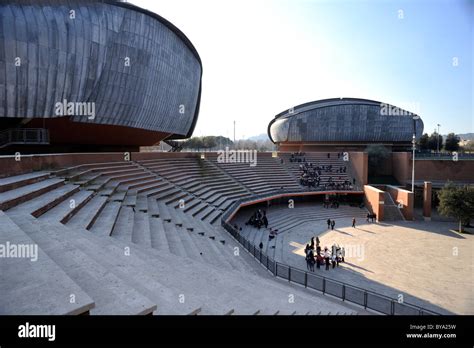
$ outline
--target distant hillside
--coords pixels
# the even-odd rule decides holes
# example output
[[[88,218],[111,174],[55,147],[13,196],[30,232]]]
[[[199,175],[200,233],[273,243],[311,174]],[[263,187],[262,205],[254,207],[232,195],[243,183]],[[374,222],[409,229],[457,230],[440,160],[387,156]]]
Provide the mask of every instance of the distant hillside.
[[[268,135],[266,133],[262,133],[262,134],[254,136],[248,137],[247,140],[260,141],[264,141],[269,140]]]
[[[474,140],[474,133],[466,133],[462,134],[457,134],[461,139],[468,140],[472,140],[470,141]]]

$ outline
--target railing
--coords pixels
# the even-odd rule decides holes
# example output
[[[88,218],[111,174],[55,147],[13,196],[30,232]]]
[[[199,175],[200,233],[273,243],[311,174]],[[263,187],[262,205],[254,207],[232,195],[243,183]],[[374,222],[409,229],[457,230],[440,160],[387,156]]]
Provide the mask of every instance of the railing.
[[[0,133],[0,147],[2,147],[14,144],[49,144],[49,133],[47,129],[37,128],[11,128],[13,129],[8,129]]]
[[[433,153],[427,152],[416,152],[415,154],[415,158],[416,160],[420,159],[421,160],[425,159],[430,160],[438,159],[443,160],[453,160],[455,154],[448,152]],[[457,159],[466,160],[474,160],[474,153],[456,152],[456,155]]]
[[[168,152],[179,152],[182,150],[183,146],[184,143],[172,140],[167,140],[163,141],[168,145],[172,147],[171,148]]]
[[[338,281],[277,262],[268,256],[245,238],[234,228],[229,224],[222,220],[222,226],[257,260],[268,270],[275,276],[301,285],[307,288],[319,291],[325,294],[334,296],[346,301],[362,306],[366,309],[369,309],[387,315],[440,315],[440,314],[422,307],[405,302],[400,303],[399,301],[383,295]]]

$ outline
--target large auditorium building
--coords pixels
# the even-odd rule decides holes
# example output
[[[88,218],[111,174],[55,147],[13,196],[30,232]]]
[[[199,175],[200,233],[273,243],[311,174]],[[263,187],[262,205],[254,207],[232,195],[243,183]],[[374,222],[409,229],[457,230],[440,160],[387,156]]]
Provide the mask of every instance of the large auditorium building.
[[[22,144],[38,145],[49,144],[47,149],[80,150],[91,148],[95,150],[133,148],[155,144],[164,139],[177,139],[191,136],[198,118],[201,89],[202,64],[199,55],[190,40],[174,25],[158,15],[128,3],[112,0],[55,2],[43,0],[3,1],[0,5],[1,20],[0,55],[0,147]]]
[[[394,150],[404,150],[411,146],[414,133],[417,139],[423,134],[423,123],[420,117],[413,113],[391,105],[372,100],[352,98],[335,98],[311,102],[296,106],[278,114],[270,123],[268,127],[268,135],[273,142],[279,145],[280,151],[322,151],[363,150],[368,144],[382,144]]]

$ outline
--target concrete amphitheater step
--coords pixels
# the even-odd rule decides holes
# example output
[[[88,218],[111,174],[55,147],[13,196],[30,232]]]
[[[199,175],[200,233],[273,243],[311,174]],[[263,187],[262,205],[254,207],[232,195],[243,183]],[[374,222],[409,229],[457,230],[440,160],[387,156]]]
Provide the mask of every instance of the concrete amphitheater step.
[[[209,234],[206,230],[200,228],[192,223],[189,223],[187,219],[189,218],[186,214],[179,220],[183,222],[183,233],[188,233],[193,240],[195,244],[198,249],[203,261],[212,265],[225,269],[230,269],[224,265],[228,262],[222,256],[220,252],[216,248],[215,243],[217,242],[208,238]],[[201,235],[202,231],[205,235]],[[188,226],[192,226],[192,229]]]
[[[53,171],[52,174],[59,176],[66,176],[72,173],[77,172],[84,172],[93,169],[100,170],[103,168],[113,169],[121,167],[125,168],[133,163],[129,162],[107,162],[105,163],[97,163],[85,164],[69,167],[68,167]]]
[[[201,199],[191,195],[188,195],[188,196],[174,204],[169,205],[176,209],[183,209],[187,211],[194,208],[202,203]]]
[[[136,315],[152,313],[156,308],[155,304],[135,289],[132,284],[118,277],[79,248],[75,246],[73,241],[66,238],[65,233],[66,226],[56,222],[46,222],[30,217],[18,215],[12,218],[45,252],[48,256],[58,264],[74,282],[78,284],[95,302],[95,306],[89,313],[96,315],[117,314]]]
[[[69,197],[79,191],[79,186],[71,184],[66,184],[32,199],[18,205],[12,208],[11,207],[11,211],[17,211],[26,212],[36,217],[40,216],[57,205],[62,202]]]
[[[208,204],[202,201],[199,200],[195,200],[197,201],[192,205],[188,205],[182,210],[185,212],[193,216],[197,214],[207,207],[208,207]]]
[[[177,203],[182,200],[182,201],[186,202],[186,198],[188,200],[192,200],[194,197],[190,195],[186,192],[185,191],[181,191],[167,198],[165,201],[166,204],[170,204]]]
[[[64,179],[51,178],[53,179],[45,179],[40,181],[7,191],[0,193],[0,210],[6,210],[11,208],[17,205],[32,199],[57,188],[64,185]]]
[[[135,207],[137,203],[137,196],[135,193],[128,191],[123,201],[123,205],[131,207]]]
[[[168,314],[181,310],[180,305],[169,306],[165,311],[159,311],[167,307],[158,302],[166,298],[177,299],[179,293],[186,297],[185,303],[193,302],[193,306],[184,313],[189,313],[195,308],[203,306],[206,310],[220,315],[230,307],[235,309],[236,314],[252,314],[263,304],[263,310],[267,312],[286,311],[285,307],[290,307],[292,311],[299,309],[318,309],[323,311],[348,310],[344,305],[337,303],[332,303],[326,299],[302,293],[299,289],[271,279],[264,279],[239,272],[230,271],[226,273],[194,261],[192,268],[182,267],[180,259],[173,255],[157,254],[143,249],[135,250],[133,245],[130,252],[143,260],[141,265],[134,268],[135,258],[128,258],[125,267],[134,269],[122,275],[128,279],[134,277],[134,283],[141,292],[145,293],[141,286],[153,287],[156,279],[160,279],[160,283],[169,289],[173,289],[173,295],[164,295],[153,299],[158,305],[157,313]],[[297,304],[288,304],[288,294],[294,294]],[[118,248],[114,258],[123,257],[123,248]],[[219,283],[210,288],[208,279],[210,277]],[[161,292],[153,291],[146,295],[151,298]],[[111,249],[115,246],[108,243],[103,248]],[[164,274],[173,274],[173,276],[164,277]],[[147,277],[145,281],[142,277]]]
[[[231,273],[223,273],[215,268],[193,261],[193,268],[182,267],[183,258],[131,244],[131,254],[140,257],[145,263],[132,271],[126,272],[124,276],[128,277],[136,275],[150,277],[152,273],[157,275],[151,278],[163,280],[168,288],[181,291],[186,295],[187,301],[195,300],[192,307],[196,308],[196,302],[206,303],[205,308],[211,308],[213,312],[220,313],[229,308],[235,308],[237,313],[246,314],[253,314],[256,308],[274,312],[278,310],[285,311],[285,302],[288,307],[288,293],[297,293],[295,298],[300,299],[299,289],[291,286],[279,284],[272,279],[263,279],[256,277],[249,280],[250,275],[239,272],[227,271]],[[345,306],[332,303],[322,298],[311,299],[304,305],[304,309],[318,309],[334,311],[335,307],[347,310]],[[115,243],[105,240],[98,250],[105,250],[105,248],[112,248]],[[115,261],[117,257],[124,257],[123,247],[118,248],[114,257],[110,259]],[[219,282],[219,286],[209,289],[209,280],[203,278],[215,279]],[[133,281],[141,286],[148,285],[149,281]],[[243,290],[248,296],[244,299],[239,299]],[[80,235],[84,238],[91,239],[93,234]],[[125,267],[130,267],[131,259],[127,259]],[[299,310],[291,304],[290,309]],[[259,294],[260,298],[255,299],[255,293]],[[174,275],[165,277],[164,278],[164,274]],[[193,293],[189,293],[189,289],[193,289]],[[94,251],[92,255],[100,254]],[[268,305],[260,307],[261,303]],[[162,259],[158,263],[157,258]],[[250,282],[250,285],[242,283]],[[225,294],[221,294],[224,288]],[[128,243],[121,245],[128,246]]]
[[[57,205],[40,216],[39,219],[46,220],[58,221],[63,223],[67,223],[84,205],[94,197],[94,192],[85,190],[81,190],[71,195],[67,200],[63,201]]]
[[[208,254],[213,255],[219,265],[224,265],[228,263],[232,269],[250,271],[248,272],[253,272],[253,266],[249,266],[248,261],[238,260],[240,261],[234,261],[235,258],[234,249],[237,245],[226,232],[206,223],[192,218],[188,215],[181,212],[176,212],[181,215],[181,220],[185,228],[193,228],[192,235],[195,238],[206,241],[212,248],[208,249]],[[199,234],[204,231],[204,235]],[[210,263],[215,263],[213,259]],[[208,237],[214,237],[212,239]]]
[[[67,224],[71,226],[80,227],[85,229],[90,230],[93,225],[100,214],[104,208],[107,202],[108,198],[104,196],[96,195],[75,214],[67,223]]]
[[[174,186],[167,187],[164,189],[158,189],[158,192],[153,192],[146,196],[151,197],[152,197],[158,200],[165,200],[169,198],[170,197],[174,196],[183,192],[180,188],[178,188],[173,185]]]
[[[193,216],[196,219],[202,220],[204,219],[216,210],[215,206],[209,205],[204,209],[200,211],[200,212]]]
[[[40,248],[38,248],[35,262],[31,258],[5,257],[0,263],[0,272],[1,276],[0,289],[0,315],[70,315],[88,313],[94,306],[94,301]],[[4,245],[8,244],[18,246],[35,245],[34,241],[16,224],[4,213],[0,210],[0,244]],[[71,304],[70,297],[73,293],[76,300]]]
[[[187,257],[187,253],[185,247],[182,242],[181,238],[178,234],[175,223],[172,218],[169,210],[166,204],[161,203],[163,202],[158,202],[159,211],[162,218],[165,235],[169,246],[169,250],[175,255],[183,257]]]
[[[127,190],[125,189],[119,190],[118,186],[117,188],[114,189],[114,190],[110,197],[110,200],[115,201],[122,202],[124,201],[127,194]]]
[[[149,217],[148,219],[148,213],[136,211],[134,214],[134,218],[132,234],[132,239],[131,237],[132,242],[138,244],[150,247],[152,246],[151,237]]]
[[[220,217],[222,216],[223,212],[223,211],[216,209],[211,213],[203,218],[203,221],[205,221],[211,224],[220,226]]]
[[[164,227],[164,223],[160,217],[154,217],[149,215],[149,220],[151,239],[151,244],[152,248],[163,251],[169,253],[171,252],[170,249],[167,238],[166,237],[166,233]]]
[[[124,241],[131,244],[132,238],[132,233],[134,216],[133,207],[124,206],[122,205],[115,224],[111,233],[111,237],[119,239]]]
[[[229,271],[224,275],[231,275],[225,281],[221,277],[216,275],[216,281],[224,281],[227,285],[241,288],[239,296],[245,300],[247,306],[242,307],[237,304],[230,304],[239,314],[253,314],[264,303],[263,310],[265,312],[275,313],[277,310],[284,311],[290,310],[292,314],[295,310],[301,312],[316,311],[324,313],[333,312],[349,312],[353,313],[359,310],[340,302],[309,291],[275,278],[270,277],[264,278],[236,271]],[[293,294],[297,300],[294,304],[289,304],[288,298],[289,294]],[[216,273],[217,269],[210,268],[204,273],[208,275]],[[189,285],[192,281],[192,275],[186,276]],[[193,269],[203,268],[203,265],[196,264]],[[222,289],[216,283],[215,287]],[[194,285],[197,290],[200,286]],[[245,281],[239,279],[245,277]],[[263,298],[257,296],[262,294]],[[226,301],[228,306],[230,302]],[[139,256],[143,257],[143,253]],[[236,292],[233,296],[237,296]],[[218,274],[223,274],[219,271]]]
[[[191,314],[197,307],[202,308],[209,314],[223,314],[223,308],[227,308],[229,296],[226,295],[227,298],[215,291],[210,295],[208,289],[204,288],[204,283],[196,284],[189,280],[189,275],[184,276],[180,274],[183,268],[187,270],[196,269],[192,274],[200,273],[203,277],[207,277],[208,269],[201,269],[204,264],[191,260],[187,261],[180,258],[170,259],[157,261],[154,254],[141,251],[134,251],[132,248],[134,254],[144,259],[145,263],[140,267],[140,271],[144,273],[139,275],[139,277],[148,277],[147,281],[136,281],[137,284],[146,284],[147,287],[154,286],[153,282],[159,279],[161,283],[164,283],[168,290],[168,294],[163,294],[163,290],[159,291],[153,290],[152,294],[146,294],[158,304],[158,309],[157,314]],[[192,264],[192,268],[180,266],[183,262],[186,264]],[[186,299],[184,303],[177,301],[181,295]],[[250,307],[249,305],[240,300],[240,306]],[[166,300],[172,302],[166,306],[162,302]],[[155,274],[152,281],[149,277]],[[160,298],[152,298],[160,294]],[[247,313],[253,308],[247,308]],[[146,293],[146,292],[139,288],[141,292]],[[160,257],[165,256],[161,252]],[[156,274],[157,269],[161,271]],[[127,262],[127,267],[131,264]],[[134,274],[138,273],[137,270]]]
[[[148,203],[147,198],[145,195],[141,194],[137,194],[136,202],[135,211],[148,212]]]
[[[99,173],[93,173],[88,175],[79,177],[74,179],[70,178],[65,178],[69,181],[67,182],[73,183],[77,185],[83,186],[93,190],[94,189],[92,183],[100,178],[101,174]],[[95,185],[95,187],[99,186],[100,188],[103,183],[99,185]]]
[[[0,193],[18,188],[24,186],[32,184],[49,178],[50,173],[46,172],[35,172],[31,173],[13,176],[0,179]]]
[[[99,235],[110,236],[113,230],[118,218],[121,207],[121,202],[108,201],[103,209],[90,229],[91,232]]]

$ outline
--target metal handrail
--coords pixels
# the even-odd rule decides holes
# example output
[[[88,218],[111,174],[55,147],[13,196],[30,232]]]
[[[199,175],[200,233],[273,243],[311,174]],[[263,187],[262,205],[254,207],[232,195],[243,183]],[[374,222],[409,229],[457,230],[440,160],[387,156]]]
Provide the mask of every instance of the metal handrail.
[[[39,128],[11,128],[0,132],[0,147],[6,146],[12,144],[49,144],[49,133],[47,129]]]

